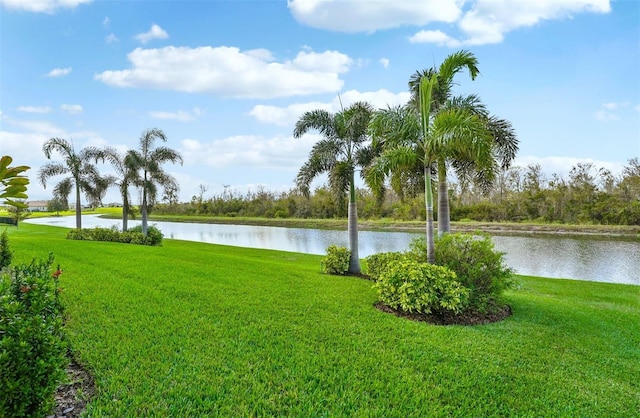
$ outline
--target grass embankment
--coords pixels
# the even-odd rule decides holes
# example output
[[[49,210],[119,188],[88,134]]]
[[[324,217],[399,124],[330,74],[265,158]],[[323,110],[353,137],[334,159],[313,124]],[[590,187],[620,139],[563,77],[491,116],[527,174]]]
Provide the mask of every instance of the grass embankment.
[[[594,237],[601,236],[610,238],[615,237],[634,239],[640,239],[640,226],[610,225],[574,225],[534,223],[457,221],[451,223],[452,232],[472,232],[481,231],[499,235],[555,235],[578,236],[586,235]],[[151,214],[150,221],[156,221],[252,225],[339,230],[347,228],[347,219],[321,219],[226,217],[194,215],[163,215]],[[385,218],[383,219],[358,219],[359,230],[422,232],[425,228],[425,221],[402,221]],[[104,217],[115,218],[121,218],[121,214],[112,211]]]
[[[61,277],[67,311],[69,340],[79,361],[95,375],[98,393],[88,406],[89,416],[442,416],[634,416],[640,408],[640,286],[520,277],[520,287],[505,295],[514,315],[500,323],[473,327],[441,326],[413,322],[380,312],[373,307],[376,297],[370,282],[357,278],[328,276],[319,273],[319,256],[166,240],[161,248],[112,243],[64,240],[66,229],[25,224],[18,229],[9,228],[10,242],[19,262],[53,251],[65,272]]]

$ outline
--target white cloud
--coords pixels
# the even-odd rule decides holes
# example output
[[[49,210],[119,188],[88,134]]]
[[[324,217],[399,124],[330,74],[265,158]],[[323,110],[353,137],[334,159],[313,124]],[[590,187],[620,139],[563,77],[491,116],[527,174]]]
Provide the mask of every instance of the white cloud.
[[[118,41],[120,39],[113,33],[111,33],[105,37],[105,42],[109,44],[113,43]]]
[[[203,164],[219,169],[234,167],[249,166],[253,168],[280,169],[289,171],[302,165],[313,143],[317,142],[318,136],[308,135],[300,139],[282,136],[267,138],[261,136],[247,135],[240,135],[204,142],[192,139],[182,139],[180,150],[184,159],[192,164]]]
[[[409,100],[410,96],[409,92],[403,92],[395,94],[384,89],[372,92],[360,92],[356,90],[350,90],[340,95],[340,99],[336,95],[331,102],[317,102],[295,103],[285,107],[272,106],[268,105],[257,105],[250,111],[250,115],[254,116],[257,120],[265,123],[269,123],[281,126],[293,126],[297,120],[304,112],[316,109],[322,109],[331,112],[336,112],[341,110],[341,106],[347,107],[352,104],[358,101],[365,101],[371,104],[375,108],[383,108],[388,106],[403,105]]]
[[[255,98],[270,98],[336,92],[342,88],[343,82],[338,75],[348,71],[353,62],[352,58],[337,51],[327,51],[320,53],[309,51],[302,51],[292,60],[276,62],[267,50],[242,51],[234,47],[201,47],[195,48],[170,46],[157,49],[148,49],[138,48],[128,54],[128,60],[133,64],[131,69],[105,71],[95,75],[95,79],[110,85],[121,87],[148,88],[195,93],[210,93],[226,97]]]
[[[72,9],[81,4],[89,3],[93,0],[0,0],[0,4],[10,9],[23,10],[31,12],[49,13],[50,14],[56,11],[57,9],[68,8]]]
[[[51,112],[51,107],[47,106],[19,106],[17,109],[18,111],[26,113],[35,113],[42,114]]]
[[[343,32],[372,32],[377,30],[394,28],[406,25],[422,26],[432,22],[453,22],[458,19],[462,11],[459,5],[460,0],[422,0],[418,2],[414,0],[379,0],[357,1],[309,0],[288,0],[288,6],[295,19],[302,23],[313,27]]]
[[[421,30],[412,36],[408,38],[410,43],[433,43],[439,46],[445,46],[454,48],[461,45],[460,41],[453,38],[443,32],[439,30]]]
[[[82,106],[77,104],[62,104],[61,106],[61,110],[66,113],[71,114],[78,114],[82,112],[83,110]]]
[[[104,27],[108,27],[110,24],[110,19],[107,15],[107,17],[105,17],[102,23],[102,24]]]
[[[385,58],[381,58],[379,61],[379,62],[385,69],[389,67],[390,63],[389,59]]]
[[[166,39],[170,37],[167,32],[159,26],[155,24],[153,24],[148,32],[137,34],[134,38],[144,44],[145,44],[151,40],[156,39]]]
[[[166,120],[173,120],[183,122],[193,121],[202,114],[202,111],[197,107],[191,112],[180,110],[176,112],[156,111],[151,111],[148,113],[150,117],[157,119]]]
[[[598,120],[604,122],[608,122],[622,119],[621,118],[620,115],[616,112],[630,107],[630,102],[606,102],[608,103],[603,103],[601,107],[598,111],[594,112],[594,117]]]
[[[45,75],[45,76],[50,77],[59,77],[68,75],[72,70],[71,66],[66,68],[55,68]]]
[[[288,0],[288,6],[292,14],[299,22],[313,27],[342,32],[370,32],[404,26],[424,27],[433,22],[448,23],[455,23],[461,35],[458,39],[439,30],[424,28],[409,38],[412,43],[424,42],[454,48],[464,45],[477,45],[499,43],[509,31],[538,24],[543,21],[570,18],[577,13],[608,13],[611,9],[610,0],[537,0],[533,1],[515,0],[422,0],[418,2],[414,0],[379,0],[357,1],[313,0]]]

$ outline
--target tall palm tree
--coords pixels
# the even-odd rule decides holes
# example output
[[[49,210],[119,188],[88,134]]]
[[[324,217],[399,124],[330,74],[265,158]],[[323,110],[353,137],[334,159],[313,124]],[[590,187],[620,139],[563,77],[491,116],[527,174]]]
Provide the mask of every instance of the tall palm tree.
[[[348,220],[348,233],[351,254],[348,273],[358,274],[360,270],[358,250],[358,236],[357,213],[355,186],[355,172],[358,167],[365,167],[372,161],[374,154],[368,144],[368,127],[373,110],[370,104],[363,102],[356,102],[345,109],[333,114],[324,110],[315,110],[304,113],[296,123],[293,134],[296,139],[313,129],[319,131],[323,137],[313,147],[309,155],[309,159],[300,169],[296,179],[297,185],[304,194],[308,195],[310,184],[317,176],[323,173],[328,173],[328,182],[337,202],[342,202],[348,189],[349,193]]]
[[[122,231],[128,231],[128,222],[129,216],[133,216],[133,209],[130,203],[130,189],[138,180],[138,174],[133,159],[129,153],[121,154],[115,149],[109,147],[104,150],[105,156],[117,173],[117,178],[113,183],[118,186],[123,201],[122,214]]]
[[[75,187],[76,205],[76,228],[81,230],[81,191],[85,194],[90,202],[99,203],[108,185],[108,180],[100,176],[95,164],[99,160],[104,158],[103,151],[95,147],[84,147],[80,152],[76,152],[72,143],[62,138],[51,138],[43,144],[43,151],[47,159],[51,159],[53,152],[59,153],[63,157],[63,162],[50,162],[41,167],[38,173],[38,178],[45,189],[48,178],[60,175],[69,174],[70,176],[62,180],[53,191],[60,194],[71,187]]]
[[[142,232],[146,237],[148,228],[148,216],[149,206],[155,204],[158,193],[158,187],[168,187],[177,188],[177,181],[170,175],[163,170],[161,165],[167,162],[183,164],[183,160],[180,153],[170,148],[161,146],[153,147],[157,140],[164,142],[168,141],[162,129],[153,128],[144,131],[141,135],[140,140],[140,150],[129,150],[125,159],[127,164],[137,173],[134,182],[142,191],[141,211],[142,225]]]
[[[374,118],[370,127],[374,143],[382,142],[384,150],[367,172],[369,182],[378,190],[388,176],[392,178],[399,173],[415,173],[419,166],[423,177],[425,197],[427,256],[430,263],[435,261],[434,252],[432,170],[450,150],[460,150],[486,159],[491,153],[491,144],[488,132],[481,118],[465,109],[457,108],[442,108],[437,114],[431,111],[433,89],[439,79],[436,74],[422,79],[419,92],[420,112],[416,113],[412,104],[381,110]]]

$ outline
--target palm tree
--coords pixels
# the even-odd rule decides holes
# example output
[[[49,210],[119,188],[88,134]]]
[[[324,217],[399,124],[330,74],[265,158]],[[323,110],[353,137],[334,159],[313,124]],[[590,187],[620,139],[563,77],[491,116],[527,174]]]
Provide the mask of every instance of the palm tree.
[[[50,159],[54,151],[61,155],[64,162],[50,162],[41,167],[38,173],[38,178],[45,189],[48,178],[60,175],[69,174],[70,176],[62,180],[54,189],[54,193],[62,195],[65,190],[75,187],[76,203],[76,228],[81,230],[81,191],[84,192],[90,202],[99,203],[107,188],[109,180],[100,176],[95,164],[99,160],[104,158],[103,151],[95,147],[86,147],[76,153],[72,143],[62,138],[51,138],[43,144],[43,151],[46,157]]]
[[[111,164],[117,174],[117,178],[114,182],[118,187],[123,201],[122,214],[122,230],[127,232],[128,226],[128,218],[134,215],[133,209],[130,203],[130,193],[128,189],[138,181],[138,174],[133,159],[129,153],[123,155],[113,148],[105,148],[105,157]]]
[[[488,133],[481,119],[465,109],[455,108],[440,109],[436,114],[430,110],[433,102],[432,93],[438,79],[435,73],[431,78],[422,78],[419,94],[420,110],[418,114],[412,105],[385,109],[374,116],[370,129],[375,143],[381,142],[384,150],[367,172],[368,179],[375,189],[379,189],[387,177],[396,176],[400,173],[415,173],[418,166],[423,176],[425,196],[427,257],[430,263],[435,262],[434,253],[432,170],[449,150],[456,149],[487,159],[486,155],[491,153],[491,145]]]
[[[305,112],[296,123],[293,134],[294,138],[299,138],[310,130],[314,129],[320,132],[323,138],[314,145],[309,155],[309,159],[300,169],[296,179],[297,186],[305,195],[309,195],[309,187],[314,178],[323,173],[328,173],[328,180],[330,188],[337,202],[342,202],[348,189],[349,192],[348,221],[348,231],[351,254],[348,273],[353,274],[360,274],[360,267],[358,251],[358,233],[355,183],[355,172],[357,167],[365,167],[372,161],[374,154],[367,145],[369,138],[367,134],[368,126],[373,110],[370,104],[363,102],[357,102],[335,114],[321,109]]]
[[[142,224],[142,232],[146,237],[148,228],[148,216],[149,206],[154,204],[157,198],[158,192],[158,186],[165,188],[168,187],[177,188],[177,181],[162,169],[161,165],[166,162],[179,163],[182,165],[183,161],[182,157],[179,152],[167,147],[153,147],[157,139],[165,143],[167,140],[166,136],[162,130],[156,128],[152,128],[143,132],[140,138],[140,150],[129,150],[125,158],[127,165],[136,172],[134,183],[142,190],[141,212]]]

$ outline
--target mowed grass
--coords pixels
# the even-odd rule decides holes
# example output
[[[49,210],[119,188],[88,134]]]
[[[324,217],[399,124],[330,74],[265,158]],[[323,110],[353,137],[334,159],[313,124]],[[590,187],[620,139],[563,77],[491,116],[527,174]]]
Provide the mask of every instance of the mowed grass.
[[[165,240],[162,247],[65,240],[66,229],[22,224],[19,229],[9,227],[10,241],[18,262],[42,257],[52,250],[65,273],[61,277],[68,319],[67,330],[76,358],[96,376],[97,394],[88,405],[89,416],[357,416],[404,417],[445,416],[636,416],[640,406],[640,286],[519,277],[519,286],[506,295],[514,315],[501,323],[473,327],[429,325],[391,316],[375,309],[376,294],[367,280],[320,274],[320,256]]]

